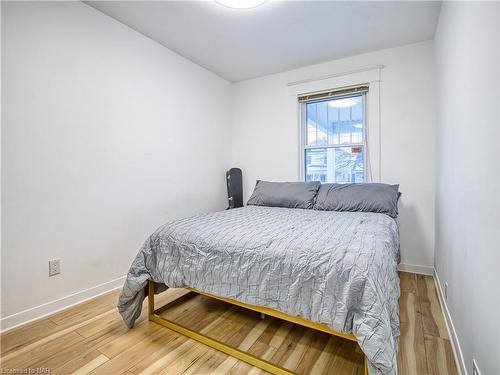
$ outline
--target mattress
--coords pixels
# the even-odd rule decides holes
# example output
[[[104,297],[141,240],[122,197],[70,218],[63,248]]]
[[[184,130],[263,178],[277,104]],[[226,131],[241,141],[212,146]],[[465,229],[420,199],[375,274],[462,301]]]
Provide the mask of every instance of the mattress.
[[[149,279],[169,287],[189,287],[249,304],[264,306],[326,325],[337,331],[354,335],[368,359],[370,374],[397,374],[396,363],[399,333],[398,299],[400,294],[397,267],[399,260],[399,237],[397,221],[385,214],[356,212],[337,212],[255,206],[241,208],[206,214],[175,221],[161,227],[150,236],[139,251],[129,271],[119,299],[118,308],[127,326],[131,328],[141,312],[146,286]]]

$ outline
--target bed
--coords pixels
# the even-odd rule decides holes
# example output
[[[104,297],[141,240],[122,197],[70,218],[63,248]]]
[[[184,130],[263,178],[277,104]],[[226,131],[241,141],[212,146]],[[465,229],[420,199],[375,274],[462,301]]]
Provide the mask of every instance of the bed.
[[[131,328],[140,314],[143,300],[148,294],[148,282],[150,301],[150,319],[154,321],[155,314],[151,307],[154,287],[158,293],[168,287],[189,288],[217,298],[275,312],[328,328],[342,336],[355,338],[366,357],[370,374],[397,374],[396,362],[399,333],[398,301],[399,295],[399,281],[396,268],[399,261],[399,239],[397,219],[382,213],[366,212],[342,212],[307,209],[260,206],[247,206],[241,208],[206,214],[175,221],[159,228],[145,242],[131,266],[119,299],[118,308],[127,326]]]

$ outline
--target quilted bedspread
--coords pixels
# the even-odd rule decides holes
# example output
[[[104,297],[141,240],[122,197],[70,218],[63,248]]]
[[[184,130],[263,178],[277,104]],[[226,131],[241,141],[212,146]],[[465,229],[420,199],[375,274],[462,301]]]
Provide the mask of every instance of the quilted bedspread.
[[[140,314],[148,278],[170,287],[190,287],[250,304],[268,307],[326,325],[337,331],[353,334],[369,361],[369,374],[395,374],[399,333],[398,299],[400,292],[396,268],[399,261],[399,237],[397,221],[384,214],[356,212],[338,212],[254,206],[248,206],[179,220],[161,227],[147,239],[132,264],[119,299],[118,308],[127,326],[131,328]]]

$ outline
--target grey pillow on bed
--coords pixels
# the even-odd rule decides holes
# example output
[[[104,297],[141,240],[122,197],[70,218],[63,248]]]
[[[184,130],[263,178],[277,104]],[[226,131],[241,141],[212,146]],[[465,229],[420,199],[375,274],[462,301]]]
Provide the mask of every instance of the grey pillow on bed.
[[[320,182],[271,182],[258,180],[252,196],[248,200],[247,205],[267,206],[276,207],[298,208],[309,209],[313,208],[315,199],[320,185]]]
[[[395,218],[398,214],[399,185],[391,185],[379,183],[357,183],[355,184],[322,184],[319,190],[314,207],[315,210],[368,212],[383,213]]]

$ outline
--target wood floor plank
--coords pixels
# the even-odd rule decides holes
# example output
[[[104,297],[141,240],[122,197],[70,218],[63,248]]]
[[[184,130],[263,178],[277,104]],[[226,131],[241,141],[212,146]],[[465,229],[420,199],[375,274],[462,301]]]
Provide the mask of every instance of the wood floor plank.
[[[280,320],[267,317],[263,320],[257,321],[252,329],[238,347],[241,350],[246,351],[255,356],[268,360],[272,362],[272,355],[274,355],[277,349],[269,345],[283,324]],[[226,367],[225,373],[235,374],[240,373],[246,373],[254,367],[242,361],[232,361],[229,358],[228,361],[235,364],[228,371]]]
[[[321,333],[322,334],[315,333],[310,339],[306,345],[306,349],[299,361],[298,365],[295,367],[294,371],[299,374],[311,374],[313,368],[316,362],[319,358],[329,340],[328,340],[330,335]]]
[[[412,293],[401,292],[399,303],[399,315],[400,323],[410,323],[414,318],[415,310],[418,306],[419,302],[417,295]]]
[[[412,293],[416,294],[417,292],[417,284],[416,275],[412,273],[404,272],[400,272],[398,273],[400,280],[400,288],[401,292]]]
[[[175,359],[170,365],[165,367],[156,374],[168,375],[173,374],[186,374],[199,373],[210,374],[217,366],[217,364],[222,362],[226,356],[225,354],[201,344],[192,344],[191,348]]]
[[[94,370],[89,373],[95,375],[100,374],[104,375],[115,374],[120,374],[127,371],[137,363],[141,361],[145,357],[146,357],[151,350],[158,350],[165,345],[172,341],[175,335],[172,331],[162,329],[156,331],[149,336],[138,342],[107,361],[102,365],[94,369]]]
[[[401,374],[426,374],[427,368],[425,351],[424,336],[422,318],[418,297],[411,293],[404,293],[404,315],[400,316],[401,321],[400,326],[400,349],[398,353],[398,372]]]
[[[163,360],[170,353],[180,346],[189,341],[189,338],[181,335],[175,334],[171,341],[167,343],[162,347],[157,350],[150,350],[148,354],[139,362],[137,363],[129,369],[130,372],[136,374],[144,374],[153,373],[156,369],[156,367],[161,368],[159,361]]]
[[[202,344],[194,343],[189,339],[184,339],[180,345],[178,344],[171,346],[169,351],[165,353],[155,361],[138,373],[133,370],[138,364],[130,369],[136,374],[156,374],[160,373],[163,369],[168,367],[176,363],[179,359],[184,358],[184,354],[190,349],[197,345],[201,347]],[[178,364],[182,367],[182,363]]]
[[[105,345],[121,337],[125,337],[126,334],[131,331],[124,325],[122,321],[116,321],[111,325],[102,330],[98,331],[94,334],[85,338],[85,341],[91,349],[96,349]],[[147,320],[142,322],[138,323],[136,327],[149,323]],[[76,333],[79,330],[75,330]]]
[[[426,276],[418,275],[417,279],[418,285],[418,290],[423,317],[424,329],[424,334],[449,339],[437,293],[435,286],[434,279],[430,276]]]
[[[417,275],[417,283],[418,297],[421,310],[423,318],[422,320],[425,334],[434,336],[439,338],[439,329],[435,320],[432,313],[431,306],[431,302],[429,298],[429,293],[425,279],[426,276],[422,275]]]
[[[33,367],[34,364],[40,363],[43,365],[35,367],[50,367],[45,365],[51,357],[58,353],[64,348],[79,342],[83,341],[83,337],[74,332],[71,331],[45,343],[44,345],[36,345],[31,350],[14,352],[13,354],[17,354],[7,358],[9,359],[2,358],[2,367],[7,368],[22,368]]]
[[[162,327],[152,322],[145,321],[133,328],[132,330],[127,330],[124,334],[117,337],[113,340],[102,345],[97,348],[101,353],[105,355],[109,358],[113,358],[118,355],[122,353],[127,349],[131,347],[149,337],[159,331],[163,331]]]
[[[74,325],[85,321],[96,316],[109,311],[115,307],[115,306],[108,304],[103,304],[101,305],[95,306],[91,309],[84,311],[80,312],[76,312],[64,318],[51,318],[50,320],[60,326],[66,327],[70,327]]]
[[[230,329],[230,333],[226,341],[223,337],[213,337],[215,338],[228,344],[232,346],[237,347],[241,350],[251,352],[249,353],[255,354],[251,349],[260,337],[265,334],[266,331],[273,321],[272,319],[268,319],[264,320],[254,320],[254,326],[246,326],[246,335],[235,335],[233,327]],[[213,367],[217,368],[219,364],[223,362],[224,358],[220,356],[217,364]],[[213,332],[210,336],[213,336]],[[210,364],[214,365],[215,363]],[[215,332],[215,328],[213,331]]]
[[[112,313],[94,321],[90,323],[86,324],[75,330],[78,333],[84,337],[90,337],[96,334],[101,331],[109,330],[117,324],[123,325],[123,321],[118,311]],[[141,322],[137,322],[137,324]]]
[[[69,308],[53,315],[49,317],[50,320],[60,326],[68,326],[76,324],[101,314],[116,307],[118,296],[118,291],[114,291],[104,295],[99,298],[94,299]]]
[[[327,373],[329,363],[332,357],[335,356],[340,344],[340,338],[334,336],[330,336],[326,345],[318,358],[311,369],[311,374],[320,374]]]
[[[82,322],[74,326],[59,330],[45,337],[15,350],[5,355],[2,355],[2,363],[10,360],[11,358],[20,356],[28,352],[36,351],[38,347],[48,345],[54,340],[56,340],[60,337],[66,335],[70,333],[74,333],[79,336],[82,337],[82,336],[73,331],[88,323],[101,318],[104,316],[114,313],[114,310],[109,310],[102,314],[89,319],[87,322]]]
[[[276,348],[269,345],[273,342],[283,341],[286,335],[282,335],[285,331],[283,328],[284,324],[288,326],[288,332],[293,325],[286,322],[282,322],[277,319],[267,318],[265,319],[271,319],[269,324],[261,335],[257,338],[256,342],[260,340],[265,345],[266,343],[268,348],[261,358],[269,360],[276,350]],[[242,371],[241,366],[245,366],[247,364],[234,358],[234,357],[227,356],[212,372],[214,374],[226,374],[233,373],[236,371]],[[241,327],[237,335],[241,335],[241,341],[239,336],[234,338],[240,342],[237,346],[240,350],[247,350],[252,352],[252,354],[257,355],[256,351],[259,349],[254,348],[255,341],[254,344],[244,340],[250,331],[257,323],[254,319],[254,322],[244,325],[244,332]],[[245,370],[249,370],[248,366]]]
[[[184,303],[181,305],[172,307],[173,308],[160,315],[164,317],[193,330],[199,331],[209,325],[222,315],[225,315],[233,306],[226,303],[222,303],[204,296],[199,295]]]
[[[90,350],[89,345],[84,338],[74,342],[65,341],[62,347],[60,348],[51,355],[46,355],[42,358],[39,358],[31,363],[30,366],[35,368],[42,367],[50,368],[52,373],[59,372],[59,369],[64,368],[66,364],[82,354],[86,354]]]
[[[52,362],[51,374],[68,374],[77,370],[91,360],[102,354],[96,348],[109,342],[123,335],[128,329],[122,324],[116,324],[115,326],[103,331],[101,331],[94,335],[72,345],[67,346],[51,358],[45,358],[43,363],[46,364]]]
[[[454,375],[458,374],[451,345],[449,340],[432,336],[425,335],[425,346],[427,361],[427,373],[430,375],[438,375],[443,374]]]
[[[214,371],[213,374],[242,374],[251,374],[255,375],[268,374],[267,372],[241,361],[236,360],[233,367],[232,367],[226,372],[220,372]],[[260,344],[255,345],[255,352],[258,352],[260,358],[270,361],[277,350],[273,347]]]
[[[229,310],[227,315],[223,319],[224,330],[216,327],[205,333],[209,336],[228,345],[247,351],[257,356],[261,354],[254,352],[255,343],[248,349],[246,348],[247,344],[245,341],[247,337],[252,336],[251,332],[256,328],[256,313],[240,308],[235,307]],[[231,357],[219,352],[215,354],[211,351],[203,354],[187,368],[183,374],[188,374],[203,373],[205,374],[214,372],[222,363]],[[270,318],[267,322],[267,326],[262,333],[257,339],[256,343],[260,340],[265,341],[270,340],[273,334],[279,326],[275,319]]]
[[[268,345],[277,349],[281,346],[286,338],[289,334],[291,330],[294,326],[295,325],[289,322],[281,322],[280,326],[274,335],[271,339]]]
[[[270,360],[276,351],[277,349],[273,348],[275,347],[268,346],[266,350],[265,351],[261,353],[261,358],[265,359],[266,360]],[[248,372],[245,373],[248,375],[265,375],[269,373],[256,367],[249,366],[251,367]]]
[[[362,357],[361,360],[356,357],[355,352],[357,344],[351,341],[341,339],[338,343],[338,348],[335,356],[331,356],[324,370],[323,375],[338,374],[355,374],[362,365]]]
[[[257,326],[247,325],[243,325],[243,331],[238,331],[240,323],[236,318],[238,314],[242,312],[240,308],[234,308],[229,310],[226,316],[221,317],[219,324],[206,331],[206,335],[234,347],[240,347],[247,337],[252,336],[252,331]],[[206,373],[210,373],[229,356],[213,350],[207,351],[202,348],[201,356],[199,353],[200,348],[196,347],[191,355],[190,350],[186,355],[187,358],[192,358],[191,364],[181,373],[196,373],[200,371]],[[166,367],[161,373],[171,373]],[[252,319],[254,323],[256,319]],[[269,324],[269,321],[264,324]]]
[[[52,369],[51,374],[56,375],[64,375],[71,374],[78,371],[83,368],[88,369],[87,364],[95,360],[98,356],[104,356],[100,352],[95,349],[91,349],[81,353],[65,363],[56,369]]]
[[[183,375],[206,374],[212,374],[215,370],[228,356],[221,352],[217,351],[207,351],[205,350],[201,352],[201,355],[181,374]]]
[[[272,343],[275,338],[275,337],[279,332],[280,328],[282,327],[285,322],[279,319],[276,319],[271,317],[267,317],[264,319],[269,319],[269,324],[259,337],[258,336],[257,342],[264,344],[267,346],[271,346],[271,341]]]
[[[233,357],[227,356],[228,357],[224,359],[224,361],[219,364],[212,372],[212,374],[228,374],[230,373],[232,368],[240,361]]]
[[[30,344],[62,329],[56,324],[48,319],[43,319],[11,330],[1,335],[1,352],[2,356],[14,351],[21,349],[22,347]]]
[[[85,375],[89,373],[96,368],[100,366],[109,360],[105,355],[101,354],[96,357],[77,370],[72,373],[72,375]]]
[[[273,363],[285,363],[288,358],[292,354],[296,347],[298,343],[304,334],[306,330],[306,328],[296,325],[294,325],[282,343],[273,356],[270,361]]]
[[[187,302],[183,303],[183,306],[178,306],[178,314],[173,314],[171,310],[163,315],[189,328],[196,330],[202,329],[203,333],[220,340],[224,338],[227,333],[234,335],[238,333],[237,327],[231,324],[231,317],[244,323],[244,317],[232,311],[235,309],[225,305],[223,306],[218,305],[215,309],[209,304],[205,304],[205,309],[211,312],[209,314],[199,308],[199,304],[205,297],[199,296],[190,303],[186,309]],[[130,371],[137,374],[145,372],[162,371],[162,366],[167,364],[158,361],[164,358],[173,348],[166,348],[167,350],[162,349],[151,353],[140,362],[131,368]],[[192,341],[187,345],[192,347],[196,342],[191,340],[182,340],[182,345],[187,341]],[[212,320],[211,324],[206,325],[208,320]],[[221,311],[222,315],[217,316]],[[185,319],[186,315],[190,319]],[[219,326],[222,324],[224,329]],[[195,317],[199,314],[198,319]],[[211,301],[204,301],[211,303]]]
[[[137,366],[132,367],[129,369],[135,373],[146,374],[159,373],[167,368],[171,371],[177,371],[170,366],[181,368],[185,364],[186,354],[188,351],[196,346],[196,351],[200,345],[194,340],[187,339],[182,344],[177,346],[165,354],[149,365],[149,366],[138,371]],[[212,315],[210,318],[211,322],[207,324],[202,328],[197,330],[202,334],[206,334],[214,328],[219,327],[225,324],[224,317],[225,315],[230,314],[230,309],[226,307],[223,314],[217,317]],[[182,336],[170,330],[169,330],[174,336]],[[211,313],[213,315],[219,312],[216,310],[212,310]],[[182,363],[174,364],[180,359],[182,359]],[[183,370],[187,370],[186,366]],[[191,323],[193,323],[192,319]]]
[[[82,366],[81,361],[78,360],[82,356],[87,356],[97,351],[97,347],[103,345],[124,334],[124,326],[117,326],[112,330],[101,331],[99,334],[86,338],[77,342],[71,345],[67,345],[50,357],[44,359],[34,363],[33,366],[38,367],[47,367],[51,368],[54,374],[58,373],[65,374],[70,367],[74,370]]]
[[[305,332],[297,343],[294,349],[287,358],[282,364],[283,367],[291,370],[295,371],[306,352],[309,344],[310,344],[314,337],[318,335],[317,333],[311,330],[305,330]]]

